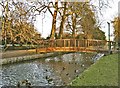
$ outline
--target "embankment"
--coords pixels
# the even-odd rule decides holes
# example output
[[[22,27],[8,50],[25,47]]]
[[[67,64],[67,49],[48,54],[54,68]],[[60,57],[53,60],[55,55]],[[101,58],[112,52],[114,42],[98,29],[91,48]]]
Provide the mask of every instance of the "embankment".
[[[34,49],[30,49],[32,50],[24,50],[10,51],[5,52],[1,53],[2,55],[1,56],[2,58],[0,60],[0,65],[2,65],[16,63],[24,61],[32,60],[36,59],[45,58],[53,56],[55,56],[63,54],[64,53],[42,53],[44,54],[40,53],[36,53],[36,50]]]
[[[118,54],[119,56],[118,52],[117,54],[113,54],[106,56],[103,57],[94,64],[89,68],[83,72],[83,73],[78,76],[80,77],[78,77],[69,84],[72,86],[118,86],[118,61],[120,58],[118,58]]]

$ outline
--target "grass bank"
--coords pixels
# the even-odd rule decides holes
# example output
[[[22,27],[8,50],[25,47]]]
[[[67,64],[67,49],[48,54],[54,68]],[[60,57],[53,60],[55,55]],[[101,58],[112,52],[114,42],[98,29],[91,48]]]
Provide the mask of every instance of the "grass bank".
[[[80,75],[76,79],[72,81],[70,85],[73,86],[118,86],[118,54],[113,54],[111,55],[105,56],[103,57],[93,65]]]

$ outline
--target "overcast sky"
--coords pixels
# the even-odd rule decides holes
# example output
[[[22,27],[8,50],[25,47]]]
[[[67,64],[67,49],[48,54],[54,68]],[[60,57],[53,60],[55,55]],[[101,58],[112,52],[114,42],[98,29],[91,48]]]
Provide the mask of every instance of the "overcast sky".
[[[113,4],[112,1],[110,4],[111,8],[106,9],[106,12],[104,12],[103,17],[103,19],[102,17],[100,18],[105,20],[103,23],[103,25],[102,29],[106,34],[107,38],[108,36],[108,26],[107,22],[109,22],[113,21],[114,17],[117,16],[118,16],[118,3],[120,0],[113,0]],[[113,35],[113,30],[114,32],[113,28],[113,24],[111,22],[111,35]],[[111,36],[111,40],[113,40],[113,36]]]

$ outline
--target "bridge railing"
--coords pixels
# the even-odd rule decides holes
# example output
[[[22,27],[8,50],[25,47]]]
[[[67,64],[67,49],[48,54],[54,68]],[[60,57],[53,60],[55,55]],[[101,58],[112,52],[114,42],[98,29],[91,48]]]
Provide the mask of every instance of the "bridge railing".
[[[53,40],[43,40],[39,41],[39,48],[55,47],[83,47],[87,48],[102,49],[107,49],[108,47],[108,41],[100,40],[86,39],[81,40],[79,39],[55,39]]]

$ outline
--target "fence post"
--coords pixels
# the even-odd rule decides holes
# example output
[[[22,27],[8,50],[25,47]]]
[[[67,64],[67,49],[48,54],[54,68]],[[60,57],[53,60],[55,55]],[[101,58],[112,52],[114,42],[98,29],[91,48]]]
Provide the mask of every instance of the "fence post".
[[[78,41],[78,48],[79,46],[79,39]]]
[[[64,44],[64,48],[65,46],[65,38],[63,42]]]
[[[68,41],[68,47],[70,47],[70,38]]]
[[[75,41],[74,46],[75,48],[76,46],[76,39],[74,39],[74,43]]]

